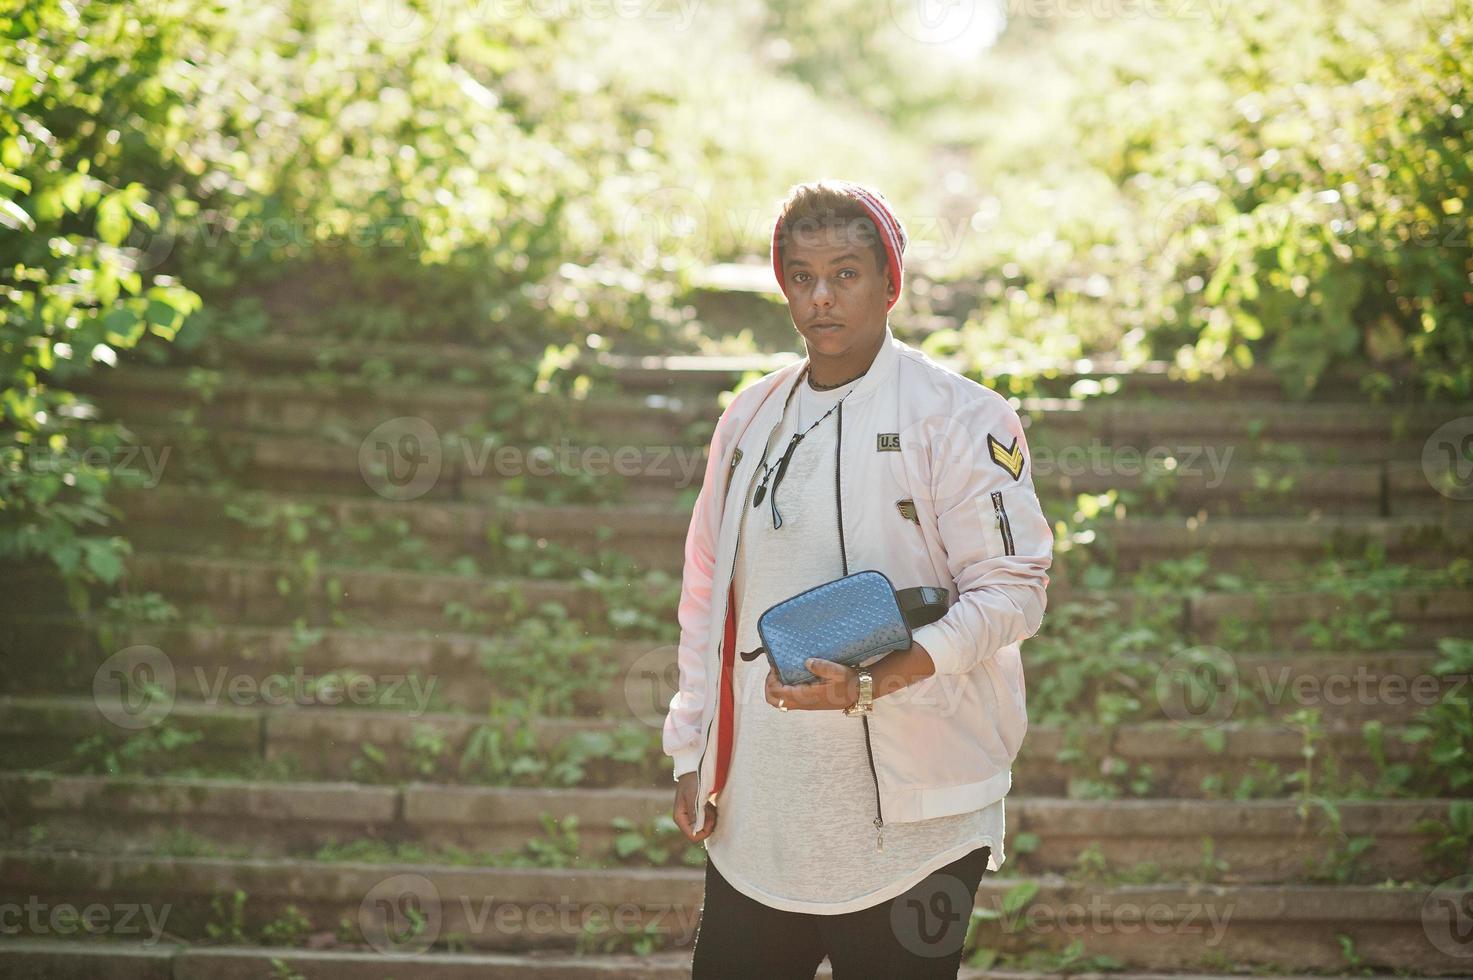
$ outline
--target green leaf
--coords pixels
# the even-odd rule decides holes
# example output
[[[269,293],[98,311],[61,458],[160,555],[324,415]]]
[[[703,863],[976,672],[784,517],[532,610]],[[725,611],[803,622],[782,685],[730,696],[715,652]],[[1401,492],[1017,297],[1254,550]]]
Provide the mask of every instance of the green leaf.
[[[85,539],[81,542],[86,552],[86,566],[102,583],[111,584],[116,582],[122,574],[124,567],[120,554],[120,550],[112,540]]]
[[[19,205],[9,199],[0,199],[0,225],[15,230],[21,230],[34,231],[36,226],[30,215]]]
[[[97,209],[96,228],[98,237],[109,245],[121,245],[126,238],[132,226],[132,219],[128,216],[126,201],[115,193],[104,198],[99,204]]]

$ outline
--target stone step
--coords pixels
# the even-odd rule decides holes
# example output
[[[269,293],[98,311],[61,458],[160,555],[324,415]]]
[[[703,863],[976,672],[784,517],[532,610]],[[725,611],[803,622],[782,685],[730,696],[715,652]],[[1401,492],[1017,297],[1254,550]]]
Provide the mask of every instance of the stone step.
[[[546,819],[577,831],[579,857],[590,864],[647,866],[655,860],[642,851],[624,863],[613,850],[616,837],[631,823],[648,844],[665,848],[668,863],[679,866],[688,844],[669,819],[673,793],[669,788],[574,790],[411,784],[397,787],[354,784],[57,775],[43,772],[0,772],[0,799],[11,846],[24,842],[49,850],[97,853],[162,853],[184,836],[198,840],[197,857],[247,848],[253,857],[310,857],[324,846],[354,842],[405,843],[486,853],[521,851],[529,841],[546,837]],[[1158,880],[1203,879],[1219,883],[1296,882],[1339,876],[1344,881],[1436,881],[1448,874],[1448,861],[1428,862],[1426,821],[1448,824],[1453,800],[1327,801],[1076,800],[1010,795],[1007,802],[1010,841],[1006,867],[1011,874],[1133,875]],[[1358,837],[1375,843],[1353,860],[1344,856],[1345,843]]]
[[[384,866],[287,860],[74,856],[0,851],[0,900],[21,904],[141,906],[160,921],[167,906],[170,935],[204,939],[210,925],[238,926],[242,936],[258,936],[267,924],[299,917],[306,932],[337,929],[382,951],[418,951],[451,939],[475,949],[569,949],[583,936],[635,929],[674,950],[690,946],[698,925],[702,886],[701,870],[488,869],[419,865]],[[999,916],[980,925],[977,945],[1008,951],[1064,949],[1084,926],[1088,954],[1111,956],[1130,968],[1162,970],[1197,968],[1207,959],[1288,970],[1335,970],[1343,967],[1342,935],[1366,967],[1449,974],[1467,964],[1451,915],[1470,898],[1466,882],[1398,888],[1250,885],[1219,886],[1074,884],[1052,877],[1018,880],[984,877],[976,895],[976,906]],[[1021,885],[1037,889],[1016,909],[1004,903]],[[229,896],[243,892],[237,919]],[[1152,941],[1141,943],[1141,927],[1151,927]],[[211,910],[216,898],[230,913]]]
[[[227,505],[267,515],[288,509],[330,518],[336,529],[360,527],[366,533],[402,522],[408,533],[421,538],[430,554],[446,559],[468,554],[482,560],[491,558],[491,541],[514,533],[591,555],[610,548],[645,566],[680,574],[690,509],[632,505],[543,505],[491,500],[473,503],[433,500],[396,501],[361,497],[202,490],[162,486],[117,494],[131,539],[138,548],[246,555],[259,552],[259,530],[226,515]],[[1360,556],[1372,545],[1390,561],[1417,565],[1440,564],[1473,552],[1473,512],[1463,516],[1386,518],[1313,516],[1262,518],[1226,517],[1134,517],[1094,522],[1095,541],[1083,548],[1092,563],[1107,559],[1116,571],[1129,572],[1155,562],[1204,553],[1218,572],[1250,572],[1253,577],[1289,581],[1300,572],[1295,563],[1310,563],[1331,554]],[[1067,586],[1071,563],[1061,549],[1050,577]],[[177,534],[181,525],[192,529],[187,540]]]
[[[162,695],[125,700],[106,689],[97,697],[0,696],[0,735],[6,736],[9,766],[76,771],[79,745],[94,737],[105,746],[125,745],[131,736],[149,737],[163,730],[185,739],[199,732],[199,741],[145,756],[137,763],[169,772],[208,762],[210,773],[249,773],[269,764],[315,779],[352,775],[356,781],[391,781],[414,778],[453,782],[569,786],[661,786],[669,783],[669,759],[661,752],[661,731],[654,722],[540,717],[526,724],[482,715],[350,707],[312,708],[263,706],[260,702],[201,705]],[[1218,787],[1211,795],[1231,794],[1246,775],[1254,777],[1257,795],[1286,796],[1304,762],[1305,734],[1291,725],[1267,721],[1202,724],[1191,722],[1120,725],[1115,727],[1032,725],[1013,770],[1016,793],[1047,796],[1134,792],[1136,796],[1191,797],[1202,795],[1208,779]],[[1316,772],[1330,771],[1347,784],[1374,784],[1378,776],[1375,753],[1359,727],[1324,725],[1314,736]],[[1412,761],[1417,755],[1398,727],[1389,726],[1383,738],[1387,763]],[[490,766],[483,752],[489,734],[502,730],[502,768]]]
[[[302,620],[309,625],[440,630],[470,616],[490,627],[524,611],[552,603],[596,633],[674,641],[680,579],[653,569],[637,580],[611,579],[600,583],[586,570],[581,580],[505,578],[330,564],[208,557],[153,552],[128,557],[124,584],[134,593],[159,592],[176,605],[193,607],[223,623],[265,625]],[[1119,618],[1140,602],[1156,610],[1169,609],[1184,638],[1234,648],[1328,649],[1372,612],[1396,626],[1395,647],[1426,648],[1473,625],[1473,608],[1466,589],[1421,587],[1382,591],[1374,595],[1283,589],[1264,593],[1210,592],[1164,596],[1159,591],[1049,589],[1050,609],[1069,608],[1070,615],[1087,627],[1090,618]],[[11,588],[0,600],[0,610],[34,613],[66,611],[51,570],[38,566],[8,571]],[[609,617],[627,617],[641,633],[623,632]]]
[[[519,697],[537,696],[543,713],[661,722],[679,683],[675,644],[593,638],[565,658],[569,680],[530,691],[520,673],[507,677],[496,667],[526,656],[525,641],[470,633],[256,627],[198,624],[154,625],[102,620],[84,623],[65,616],[15,617],[0,628],[0,649],[6,651],[7,668],[0,676],[0,694],[60,694],[91,689],[103,664],[115,671],[151,670],[154,659],[166,660],[175,696],[187,702],[289,704],[320,708],[343,702],[363,704],[394,690],[391,706],[479,711]],[[1283,717],[1303,708],[1317,708],[1326,721],[1347,724],[1376,720],[1397,724],[1461,688],[1467,679],[1434,676],[1435,653],[1411,651],[1213,653],[1203,668],[1215,670],[1214,687],[1221,702],[1201,708],[1217,720]],[[1163,652],[1129,658],[1167,671],[1191,669],[1183,658]],[[1029,670],[1035,686],[1056,671],[1053,663],[1036,663]],[[1156,705],[1148,699],[1147,710],[1177,712],[1179,705]]]
[[[468,619],[491,627],[549,603],[593,630],[618,632],[607,620],[611,598],[619,608],[650,608],[672,625],[680,583],[653,571],[644,580],[618,580],[601,587],[590,580],[505,578],[333,565],[314,566],[301,562],[221,558],[157,552],[133,554],[126,561],[125,586],[134,593],[159,592],[173,603],[224,623],[263,624],[303,621],[312,625],[360,625],[404,629],[440,629]],[[55,591],[54,574],[40,567],[9,573],[13,590],[0,600],[0,609],[63,611],[66,599]]]
[[[643,443],[666,444],[676,440],[697,445],[707,443],[720,409],[713,399],[684,400],[651,396],[596,395],[580,401],[553,394],[511,408],[503,394],[473,386],[362,382],[256,376],[231,372],[192,384],[190,370],[129,366],[123,370],[91,375],[81,384],[109,415],[131,425],[157,425],[175,420],[181,411],[192,410],[194,423],[207,427],[303,434],[340,430],[362,440],[394,418],[414,417],[426,420],[440,436],[462,431],[514,429],[534,439],[557,439],[584,430],[614,434]]]
[[[294,337],[267,336],[250,340],[217,342],[226,362],[236,367],[289,373],[325,369],[351,372],[368,362],[424,376],[449,377],[454,370],[468,365],[486,371],[493,370],[501,357],[481,347],[448,343],[396,343],[336,340],[306,346]],[[1061,363],[1034,382],[1041,391],[1060,397],[1086,391],[1103,390],[1127,398],[1286,400],[1280,380],[1270,369],[1254,368],[1221,378],[1190,381],[1175,375],[1169,362],[1157,361],[1128,366],[1104,357]],[[802,357],[798,349],[740,355],[632,354],[603,351],[582,356],[579,366],[634,393],[702,392],[713,396],[735,386],[746,373],[766,374]],[[1359,372],[1332,371],[1324,377],[1312,397],[1317,400],[1337,399],[1349,401],[1362,397]],[[932,358],[953,371],[960,366],[954,357]],[[996,369],[1003,375],[1020,373],[1023,365],[1003,365]]]
[[[327,384],[311,380],[223,374],[209,384],[207,396],[190,387],[185,369],[130,367],[91,376],[85,383],[106,411],[133,425],[169,423],[180,409],[194,407],[199,424],[303,435],[333,429],[362,440],[391,420],[411,416],[425,420],[438,438],[462,430],[530,429],[534,439],[572,438],[580,426],[613,437],[608,450],[677,442],[692,451],[705,447],[720,409],[715,401],[655,396],[599,395],[583,401],[547,397],[545,409],[533,412],[518,407],[513,423],[505,396],[478,387],[449,385]],[[1233,458],[1299,458],[1341,462],[1421,459],[1424,440],[1444,423],[1473,414],[1473,406],[1456,404],[1370,405],[1363,402],[1285,405],[1271,402],[1133,402],[1125,400],[1034,397],[1019,402],[1036,459],[1128,448],[1146,458],[1206,458],[1230,463]]]
[[[390,457],[366,441],[340,432],[333,437],[268,433],[229,429],[194,434],[177,426],[131,425],[137,441],[116,464],[145,487],[187,487],[228,475],[241,485],[281,491],[340,494],[398,501],[430,499],[484,500],[507,496],[552,503],[613,501],[689,508],[703,481],[706,445],[627,440],[613,446],[552,440],[540,447],[502,445],[498,440],[441,441],[435,433],[424,434],[422,468],[409,468],[406,457]],[[1148,457],[1127,447],[1116,454],[1102,443],[1034,455],[1035,486],[1052,508],[1072,507],[1075,495],[1117,492],[1132,514],[1152,513],[1386,515],[1462,519],[1473,510],[1473,504],[1440,494],[1417,461],[1317,463],[1211,455],[1190,447],[1168,462],[1161,453]]]
[[[11,940],[0,946],[0,968],[10,980],[257,980],[273,976],[300,976],[314,980],[385,980],[385,956],[377,951],[346,948],[324,950],[237,946],[212,947],[140,942],[76,942],[37,940]],[[402,975],[421,980],[556,980],[689,980],[692,971],[690,950],[642,954],[477,953],[396,953],[391,962]],[[1229,980],[1237,974],[1144,973],[1126,970],[1106,974],[1071,972],[1075,980]],[[962,965],[958,980],[1055,980],[1059,974],[990,969]],[[826,959],[814,975],[821,980],[833,976]],[[1388,980],[1393,975],[1364,973],[1365,980]],[[1281,976],[1254,974],[1261,980],[1287,980]]]

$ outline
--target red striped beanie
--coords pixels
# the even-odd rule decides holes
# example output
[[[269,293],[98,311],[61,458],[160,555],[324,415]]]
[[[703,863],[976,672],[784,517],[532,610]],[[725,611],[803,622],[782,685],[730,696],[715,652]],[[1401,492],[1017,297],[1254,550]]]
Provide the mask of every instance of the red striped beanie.
[[[888,270],[896,287],[895,297],[887,304],[887,312],[898,301],[903,284],[903,255],[908,239],[905,229],[881,194],[849,181],[837,180],[824,180],[820,184],[833,187],[846,193],[860,204],[872,220],[879,232],[887,257]],[[781,213],[774,225],[771,246],[773,269],[780,288],[786,295],[779,251],[779,240],[782,220]]]

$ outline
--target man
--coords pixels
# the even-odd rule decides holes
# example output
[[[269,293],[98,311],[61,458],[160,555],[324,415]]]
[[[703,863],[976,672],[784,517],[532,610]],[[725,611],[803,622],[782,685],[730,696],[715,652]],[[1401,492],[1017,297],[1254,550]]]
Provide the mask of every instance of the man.
[[[782,207],[772,238],[773,264],[808,357],[766,376],[737,395],[719,418],[686,541],[678,654],[680,684],[664,724],[664,749],[675,761],[674,819],[689,839],[707,848],[705,895],[693,958],[694,977],[811,978],[826,955],[837,978],[956,977],[978,879],[1003,862],[1004,799],[1026,722],[1019,643],[1041,626],[1053,537],[1033,490],[1027,445],[1017,414],[1004,399],[894,339],[886,319],[901,290],[906,231],[880,195],[850,182],[825,180],[795,187]],[[897,590],[913,631],[912,646],[856,668],[810,659],[815,683],[786,687],[768,667],[754,624],[765,608],[819,584],[871,567],[885,573]]]

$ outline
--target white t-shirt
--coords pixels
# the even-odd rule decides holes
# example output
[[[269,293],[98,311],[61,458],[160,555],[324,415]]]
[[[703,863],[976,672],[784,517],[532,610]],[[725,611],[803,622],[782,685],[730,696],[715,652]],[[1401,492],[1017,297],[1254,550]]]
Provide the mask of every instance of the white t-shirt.
[[[728,775],[719,799],[717,828],[705,842],[709,859],[737,890],[774,909],[836,915],[865,908],[898,896],[932,872],[983,845],[991,846],[990,870],[1003,863],[1004,801],[976,811],[919,821],[883,824],[883,850],[877,850],[876,789],[866,750],[863,721],[836,710],[780,710],[765,701],[764,686],[770,667],[765,655],[749,662],[736,657],[734,680],[734,738]],[[737,606],[737,651],[751,651],[761,645],[755,621],[770,605],[844,574],[839,548],[835,482],[836,411],[807,433],[794,452],[776,495],[783,526],[774,530],[769,498],[756,507],[745,500],[734,577]],[[772,441],[767,462],[774,467],[794,432],[808,427],[854,386],[814,392],[804,379]]]

